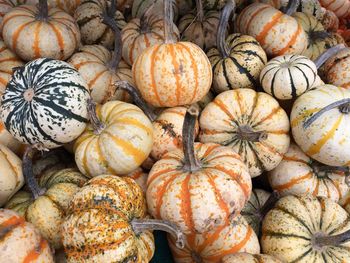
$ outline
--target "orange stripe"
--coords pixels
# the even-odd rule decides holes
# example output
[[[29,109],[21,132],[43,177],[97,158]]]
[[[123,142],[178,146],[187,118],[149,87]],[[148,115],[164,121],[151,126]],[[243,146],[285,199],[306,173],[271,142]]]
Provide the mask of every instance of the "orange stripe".
[[[88,84],[89,88],[92,89],[91,86],[95,84],[98,79],[99,78],[105,73],[109,71],[110,70],[106,69],[102,71],[101,71],[95,75],[95,76]]]
[[[215,232],[211,233],[212,232],[207,232],[203,233],[204,238],[203,239],[203,243],[201,244],[197,247],[197,251],[200,253],[207,247],[211,245],[219,238],[222,231],[228,225],[222,225],[215,229]]]
[[[13,216],[11,217],[5,221],[0,224],[0,228],[10,227],[19,225],[25,222],[24,218],[16,216]]]
[[[41,239],[40,242],[39,247],[36,247],[29,252],[26,256],[22,262],[23,263],[29,263],[34,261],[39,258],[40,255],[45,248],[48,247],[48,244],[46,240],[45,239]]]
[[[161,105],[162,105],[162,103],[159,96],[157,89],[154,73],[154,69],[156,62],[156,54],[162,45],[159,45],[155,47],[150,57],[150,64],[151,62],[150,68],[151,86],[152,89],[155,95],[155,98],[158,104]]]
[[[256,40],[259,41],[262,46],[265,45],[265,40],[267,36],[269,31],[278,23],[280,18],[284,15],[282,12],[279,11],[271,18],[272,20],[266,24],[265,25],[260,33],[256,36]]]
[[[4,28],[7,23],[13,18],[18,17],[28,17],[32,18],[32,16],[19,14],[18,14],[11,16],[7,16],[2,22],[1,28]],[[32,21],[28,23],[34,22]]]
[[[175,77],[176,88],[175,92],[177,104],[179,104],[180,100],[181,93],[181,84],[180,82],[181,80],[179,76],[181,74],[180,69],[180,67],[176,60],[176,55],[174,51],[174,45],[176,44],[167,44],[168,49],[169,47],[168,51],[172,59],[173,72],[173,76]]]
[[[273,52],[278,54],[276,55],[282,55],[290,49],[294,45],[296,41],[298,36],[300,35],[303,30],[301,26],[299,25],[301,24],[298,24],[298,28],[296,32],[292,37],[285,47],[282,49],[276,52]]]
[[[34,41],[33,45],[34,53],[35,58],[39,58],[41,57],[40,40],[40,30],[42,23],[43,22],[39,21],[38,22],[36,25],[34,33]]]
[[[136,41],[136,38],[135,38],[130,47],[129,52],[129,58],[131,65],[134,63],[133,57],[133,53]]]
[[[312,194],[315,196],[317,196],[319,191],[319,186],[320,180],[317,179],[316,181],[316,185],[314,190]]]
[[[143,176],[144,172],[141,170],[134,172],[130,174],[129,173],[129,177],[130,177],[135,180],[141,178],[139,177]]]
[[[157,218],[161,218],[160,214],[160,210],[163,203],[163,197],[167,189],[167,186],[174,181],[176,177],[177,177],[182,173],[174,173],[169,179],[165,181],[165,183],[158,187],[156,192],[155,201],[156,199],[155,216]]]
[[[168,168],[163,170],[162,170],[155,173],[150,174],[149,178],[148,176],[147,186],[148,186],[156,179],[161,175],[167,173],[177,170],[173,168]]]
[[[78,70],[83,66],[84,66],[88,64],[96,64],[94,63],[98,64],[101,64],[101,62],[97,61],[85,61],[77,64],[73,64],[74,67]]]
[[[226,106],[221,100],[217,99],[216,99],[212,102],[221,109],[230,119],[231,120],[235,120],[235,118],[233,116],[226,107]]]
[[[141,129],[146,131],[149,134],[153,134],[153,129],[149,127],[148,127],[136,119],[128,118],[115,118],[117,119],[113,119],[117,122],[123,124],[135,126]]]
[[[286,156],[286,154],[283,158],[283,160],[289,161],[300,162],[306,164],[308,164],[308,162],[304,160],[298,158],[294,156]]]
[[[61,52],[60,53],[60,59],[63,59],[64,55],[64,52],[63,52],[65,48],[64,42],[61,32],[51,23],[49,22],[46,24],[50,25],[54,32],[56,36],[58,43]]]
[[[5,130],[5,126],[3,122],[0,122],[0,133]]]
[[[282,108],[278,107],[274,109],[273,109],[270,114],[269,114],[263,118],[258,122],[254,124],[254,128],[255,127],[259,125],[265,121],[272,118],[278,111],[282,110]]]
[[[308,173],[304,175],[297,178],[294,178],[292,179],[287,183],[279,185],[273,187],[275,191],[276,190],[279,191],[284,191],[282,190],[288,189],[295,185],[295,184],[299,183],[304,180],[309,179],[313,177],[313,173],[312,172],[308,172]]]
[[[184,222],[184,223],[189,230],[190,232],[194,232],[195,228],[193,220],[193,216],[191,202],[191,197],[190,193],[189,182],[191,178],[191,173],[188,173],[183,181],[181,185],[181,191],[178,197],[181,201],[180,206],[180,214]]]
[[[23,24],[18,28],[17,29],[13,34],[12,37],[12,48],[15,52],[16,51],[17,43],[18,37],[19,39],[20,34],[26,26],[27,26],[33,22],[28,22],[24,24]]]
[[[250,27],[251,24],[254,18],[262,11],[268,8],[270,8],[270,6],[264,6],[260,9],[259,9],[251,15],[250,19],[246,27],[246,30],[249,31]],[[240,24],[239,27],[237,28],[240,28]]]

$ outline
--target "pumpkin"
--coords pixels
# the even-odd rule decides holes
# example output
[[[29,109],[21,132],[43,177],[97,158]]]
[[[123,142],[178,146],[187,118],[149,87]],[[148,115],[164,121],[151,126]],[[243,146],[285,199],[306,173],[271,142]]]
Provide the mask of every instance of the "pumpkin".
[[[350,191],[346,191],[348,192],[343,196],[343,198],[339,200],[339,204],[349,213],[350,213]]]
[[[251,35],[259,42],[266,52],[268,56],[272,57],[289,54],[299,54],[303,53],[307,46],[307,36],[299,23],[293,18],[287,15],[294,13],[298,1],[293,1],[292,7],[287,10],[285,14],[269,5],[261,3],[254,3],[245,8],[240,14],[237,19],[237,29],[239,33]]]
[[[33,153],[30,147],[26,152],[23,158],[23,172],[25,177],[26,183],[30,190],[29,192],[25,191],[19,191],[6,203],[6,208],[16,211],[28,221],[32,223],[50,243],[54,248],[58,248],[62,246],[60,232],[60,228],[67,212],[68,204],[75,193],[88,179],[75,169],[71,168],[56,171],[52,173],[49,172],[41,175],[37,182],[32,171],[31,157]]]
[[[322,20],[321,21],[322,24],[327,31],[335,32],[338,30],[339,26],[339,19],[335,14],[335,13],[329,10],[326,10],[325,15],[324,15]]]
[[[349,242],[349,231],[350,227],[348,214],[341,206],[329,199],[308,196],[298,197],[290,195],[280,199],[274,208],[268,212],[263,221],[261,243],[263,253],[269,254],[278,258],[284,262],[318,262],[322,263],[331,262],[349,262],[350,258]]]
[[[241,160],[238,154],[228,147],[224,147],[217,144],[210,144],[194,143],[194,133],[196,118],[198,111],[195,107],[190,107],[187,111],[185,116],[182,133],[183,151],[179,149],[167,153],[158,161],[154,164],[148,176],[146,198],[147,198],[148,210],[153,217],[171,221],[178,225],[185,234],[194,233],[203,233],[207,231],[227,224],[229,217],[234,217],[239,213],[250,196],[252,186],[250,177],[247,168]]]
[[[5,209],[0,209],[0,227],[2,240],[0,247],[1,258],[2,262],[37,262],[54,263],[52,252],[46,240],[42,238],[38,230],[31,224],[27,222],[23,218],[13,211]]]
[[[234,8],[233,2],[229,1],[223,10],[221,14],[217,37],[217,48],[210,49],[207,54],[211,63],[213,71],[213,87],[216,92],[219,93],[227,90],[241,88],[252,88],[257,87],[257,82],[260,73],[267,61],[266,54],[258,42],[252,37],[247,35],[235,34],[229,35],[225,41],[225,34],[230,14]]]
[[[21,154],[21,150],[23,150],[24,146],[7,131],[4,124],[0,121],[0,144],[1,144],[7,147],[16,154],[19,155]]]
[[[331,85],[323,85],[312,89],[300,96],[294,103],[291,114],[291,126],[294,139],[301,149],[310,157],[324,164],[332,166],[350,166],[350,141],[348,129],[350,124],[348,116],[350,112],[350,90],[346,90],[342,88]]]
[[[269,255],[261,254],[252,254],[241,252],[242,253],[237,253],[225,256],[222,260],[221,263],[234,263],[238,262],[243,263],[257,263],[255,262],[262,263],[283,263],[282,261],[276,258]]]
[[[43,57],[64,60],[72,55],[80,43],[80,36],[79,29],[72,17],[60,9],[54,8],[48,8],[47,4],[47,0],[40,0],[39,6],[24,5],[14,8],[4,16],[2,24],[2,34],[5,44],[23,60],[28,61],[38,58]],[[50,41],[46,41],[49,37]]]
[[[75,158],[76,163],[80,171],[87,176],[91,177],[106,173],[117,174],[126,174],[131,172],[138,168],[148,156],[151,151],[153,143],[153,128],[151,122],[142,111],[137,106],[127,103],[119,101],[111,101],[102,105],[96,105],[96,114],[94,104],[89,105],[90,118],[92,122],[86,129],[84,133],[77,139],[74,146]]]
[[[87,119],[87,102],[89,95],[85,82],[76,70],[66,62],[45,58],[41,58],[28,63],[23,67],[17,68],[4,93],[0,109],[1,113],[1,118],[7,129],[15,138],[24,143],[31,144],[40,144],[46,148],[54,148],[71,141],[78,137],[85,130]]]
[[[76,9],[79,5],[81,1],[82,0],[48,0],[48,3],[49,7],[56,7],[62,10],[63,10],[71,15],[73,15]],[[18,0],[16,1],[21,2],[27,4],[36,5],[38,2],[38,0]]]
[[[218,143],[222,145],[231,147],[234,151],[238,153],[248,167],[251,176],[255,177],[259,175],[264,171],[269,171],[276,167],[283,158],[283,154],[287,152],[290,140],[289,133],[289,123],[288,116],[273,97],[265,93],[259,92],[249,89],[237,89],[224,92],[220,94],[202,111],[200,119],[200,134],[199,138],[202,143]]]
[[[132,66],[137,57],[147,48],[156,44],[162,44],[164,41],[164,21],[163,17],[149,14],[149,10],[139,18],[135,18],[126,24],[122,31],[122,39],[123,45],[122,54],[123,58],[128,64]],[[173,35],[174,39],[179,39],[179,33],[176,27],[174,29]]]
[[[278,99],[285,100],[296,98],[312,87],[317,77],[317,69],[315,63],[306,57],[299,55],[285,55],[276,57],[270,60],[263,69],[260,74],[260,81],[264,91]]]
[[[144,172],[142,168],[137,168],[136,170],[126,175],[129,177],[133,179],[141,188],[144,194],[146,193],[147,185],[147,183],[148,173]]]
[[[321,5],[327,9],[334,12],[336,15],[336,16],[340,18],[348,16],[350,13],[350,1],[348,0],[320,0]]]
[[[133,1],[132,10],[132,17],[135,18],[141,18],[142,16],[146,11],[147,10],[151,10],[153,15],[163,14],[163,0],[152,0],[154,1],[146,0],[135,0]],[[173,1],[172,7],[174,14],[174,20],[177,20],[178,13],[181,12],[181,14],[185,14],[189,12],[192,8],[193,2],[192,0],[175,0],[177,1]],[[180,3],[181,7],[179,5]]]
[[[1,176],[0,185],[0,208],[24,185],[24,178],[22,172],[22,166],[21,168],[22,163],[20,159],[8,148],[5,146],[0,144],[0,172]]]
[[[69,206],[69,212],[62,226],[62,230],[63,242],[68,262],[145,262],[149,262],[153,255],[154,251],[154,242],[152,233],[148,229],[158,229],[170,231],[177,236],[179,242],[183,242],[181,234],[176,226],[172,224],[144,218],[146,215],[146,206],[141,188],[130,177],[120,177],[112,175],[100,175],[87,182],[80,191],[75,194]]]
[[[180,19],[179,24],[179,31],[181,32],[183,40],[192,42],[194,43],[204,50],[208,50],[216,45],[216,30],[219,24],[219,20],[220,14],[216,11],[212,10],[208,11],[203,11],[202,0],[196,0],[197,12],[190,13],[185,15]]]
[[[182,249],[177,247],[174,238],[168,237],[169,246],[170,246],[172,254],[176,263],[188,263],[197,262],[208,263],[221,262],[220,259],[229,254],[239,252],[259,253],[260,247],[258,239],[251,227],[247,223],[241,215],[232,220],[226,225],[202,234],[194,233],[186,235],[185,247]]]
[[[287,195],[291,194],[298,195],[311,194],[315,196],[323,196],[337,202],[344,196],[349,189],[345,181],[345,175],[342,169],[334,167],[323,165],[313,160],[303,153],[297,145],[291,144],[289,149],[278,166],[273,170],[269,172],[269,180],[271,187],[282,195]]]
[[[165,44],[157,44],[144,50],[134,63],[132,68],[133,74],[133,78],[144,99],[150,104],[157,107],[172,107],[195,103],[201,99],[209,91],[212,80],[212,74],[209,60],[203,51],[196,45],[190,42],[176,42],[173,38],[173,29],[171,4],[171,0],[165,0],[164,8],[165,20],[164,34],[165,40]]]

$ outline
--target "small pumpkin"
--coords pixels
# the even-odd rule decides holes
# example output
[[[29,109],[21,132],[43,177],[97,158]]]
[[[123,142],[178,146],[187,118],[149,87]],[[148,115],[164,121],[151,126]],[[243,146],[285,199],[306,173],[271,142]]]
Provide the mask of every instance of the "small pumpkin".
[[[340,23],[339,19],[335,14],[335,13],[329,10],[326,10],[325,15],[324,15],[322,20],[321,21],[322,24],[326,30],[332,32],[336,32],[339,28],[339,23]]]
[[[328,199],[309,196],[298,197],[290,195],[280,199],[274,208],[268,212],[263,221],[261,242],[262,252],[278,258],[284,262],[318,262],[322,263],[331,262],[348,262],[350,258],[349,242],[350,226],[348,213],[338,204]]]
[[[348,0],[319,0],[322,6],[329,10],[334,12],[336,15],[336,16],[340,18],[348,16],[350,13],[350,1]]]
[[[148,173],[147,173],[141,168],[137,168],[136,170],[126,175],[129,177],[133,179],[141,188],[144,194],[146,193],[147,187],[147,183]]]
[[[76,50],[80,43],[80,34],[79,29],[74,20],[71,16],[60,9],[54,8],[48,8],[47,0],[40,0],[38,7],[30,5],[22,5],[14,8],[4,16],[2,23],[2,34],[5,44],[23,60],[28,61],[42,57],[64,60],[70,57]],[[50,41],[46,41],[49,37]]]
[[[24,143],[31,144],[39,144],[45,148],[54,148],[74,140],[82,133],[86,126],[87,118],[87,102],[89,95],[85,82],[76,70],[66,62],[45,58],[41,58],[28,63],[23,67],[17,68],[4,93],[1,105],[1,118],[7,129],[15,138]]]
[[[135,0],[133,1],[132,10],[132,17],[135,18],[141,18],[146,11],[147,10],[151,10],[152,14],[154,15],[158,15],[163,13],[163,7],[164,1],[162,0]],[[174,20],[177,20],[178,14],[180,10],[182,14],[185,14],[191,10],[193,5],[192,0],[177,0],[172,2],[172,9],[174,13]],[[178,2],[179,3],[183,1],[182,7],[185,6],[185,8],[183,9],[179,8]]]
[[[224,256],[221,262],[222,263],[234,263],[238,262],[243,263],[257,263],[255,262],[262,263],[283,263],[282,261],[275,257],[269,255],[261,254],[251,254],[242,252]]]
[[[199,138],[202,143],[218,143],[231,148],[240,155],[244,163],[248,166],[250,175],[253,177],[260,175],[263,171],[269,171],[276,167],[283,158],[283,154],[287,152],[290,140],[289,133],[289,120],[287,115],[274,98],[266,93],[259,92],[249,89],[237,89],[224,92],[220,94],[202,111],[200,119],[200,133]]]
[[[21,149],[22,151],[24,147],[23,144],[13,137],[6,129],[5,125],[0,120],[0,144],[1,144],[7,147],[16,154],[19,155],[21,154]]]
[[[79,5],[81,1],[82,0],[48,0],[48,3],[49,7],[55,7],[60,9],[63,10],[71,15],[73,15],[76,9]],[[22,4],[27,4],[36,5],[38,2],[38,0],[17,0],[18,2],[22,2]]]
[[[54,263],[53,256],[50,247],[45,239],[40,234],[38,230],[31,224],[25,221],[23,217],[13,211],[5,209],[0,209],[0,230],[3,238],[4,238],[0,244],[1,262],[37,262]]]
[[[266,54],[258,42],[252,37],[247,35],[235,34],[229,35],[225,41],[226,30],[230,14],[234,10],[235,6],[232,1],[229,1],[221,13],[220,22],[218,27],[217,42],[217,48],[210,49],[207,54],[211,63],[213,71],[213,87],[216,92],[219,93],[227,90],[241,88],[254,88],[258,86],[258,81],[259,75],[267,60]]]

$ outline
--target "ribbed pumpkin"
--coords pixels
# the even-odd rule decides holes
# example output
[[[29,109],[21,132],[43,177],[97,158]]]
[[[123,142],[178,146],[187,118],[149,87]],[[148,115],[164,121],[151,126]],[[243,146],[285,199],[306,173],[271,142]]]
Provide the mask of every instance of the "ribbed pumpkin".
[[[297,145],[291,144],[289,149],[278,166],[273,170],[269,172],[269,180],[271,187],[282,195],[287,195],[291,194],[298,195],[311,194],[315,196],[323,196],[337,202],[346,194],[349,188],[345,181],[345,175],[343,169],[335,167],[323,165],[305,155]]]
[[[282,261],[276,258],[269,255],[261,254],[252,254],[241,252],[242,253],[237,253],[223,257],[221,263],[269,263],[283,263]]]
[[[80,171],[87,176],[91,177],[106,173],[117,174],[126,174],[133,171],[140,166],[147,157],[151,151],[153,143],[153,128],[151,122],[143,112],[137,106],[119,101],[112,101],[96,107],[97,116],[94,112],[94,104],[90,109],[92,124],[89,125],[85,131],[76,141],[74,146],[75,160]]]
[[[329,10],[333,11],[339,18],[346,17],[350,14],[350,1],[348,0],[319,0],[322,6]]]
[[[207,54],[211,63],[213,71],[213,87],[216,92],[219,93],[227,90],[241,88],[253,88],[257,87],[259,75],[264,66],[267,61],[266,54],[258,42],[252,37],[247,35],[235,34],[229,35],[227,39],[225,40],[227,26],[230,14],[235,7],[232,1],[229,1],[221,13],[220,22],[217,35],[217,48],[210,49]]]
[[[49,7],[56,7],[63,10],[68,13],[72,15],[73,15],[75,11],[79,4],[80,4],[81,0],[48,0],[48,3]],[[20,2],[33,5],[37,4],[38,0],[18,0],[16,1]]]
[[[148,210],[153,217],[171,221],[178,225],[184,233],[203,233],[210,230],[227,224],[229,217],[234,217],[239,213],[250,196],[252,187],[249,173],[247,168],[241,160],[238,154],[228,147],[224,147],[217,144],[210,144],[194,143],[194,133],[197,111],[194,107],[190,107],[187,112],[184,120],[182,138],[184,150],[177,150],[167,153],[157,162],[153,166],[149,174],[147,185],[148,185],[146,194]]]
[[[0,208],[24,185],[24,179],[22,171],[22,162],[11,150],[4,146],[0,144],[0,172],[1,176],[0,185]]]
[[[146,101],[150,104],[157,107],[172,107],[195,103],[201,99],[209,91],[212,80],[212,73],[209,60],[203,51],[196,45],[190,42],[176,42],[173,38],[173,30],[171,0],[165,0],[164,8],[165,20],[165,25],[164,30],[165,40],[165,44],[157,44],[143,51],[133,64],[133,78],[137,87]]]
[[[322,24],[326,30],[332,32],[336,32],[339,28],[339,19],[335,14],[335,13],[327,9],[321,21]]]
[[[76,10],[74,17],[80,29],[81,37],[83,44],[100,44],[110,49],[113,47],[114,39],[114,32],[109,26],[102,22],[102,16],[106,13],[111,17],[113,17],[120,31],[126,24],[123,14],[120,11],[116,10],[116,0],[109,1],[105,0],[82,0],[81,3]]]
[[[146,230],[158,229],[171,231],[178,236],[178,242],[181,234],[171,224],[155,220],[145,219],[146,213],[146,205],[141,188],[130,178],[111,175],[100,175],[90,180],[80,191],[76,193],[71,202],[69,208],[69,213],[62,226],[62,230],[63,242],[68,262],[134,262],[145,263],[149,262],[154,253],[154,242],[152,233]]]
[[[343,195],[343,198],[339,200],[339,204],[349,213],[350,213],[350,191],[348,191],[344,197]]]
[[[129,65],[133,65],[134,62],[139,55],[147,48],[157,44],[162,44],[164,41],[164,20],[162,16],[156,15],[149,15],[150,9],[145,12],[141,18],[135,18],[128,22],[124,27],[122,31],[122,35],[123,47],[122,54],[123,58]],[[179,39],[179,33],[177,29],[178,28],[174,28],[173,37],[175,39]]]
[[[162,14],[163,10],[163,0],[135,0],[133,1],[132,10],[132,17],[135,18],[141,18],[143,14],[144,14],[146,10],[151,9],[153,15],[154,14],[155,15]],[[175,20],[177,20],[178,13],[179,11],[183,14],[185,14],[189,12],[192,8],[193,2],[192,0],[175,0],[177,1],[172,1],[173,3],[172,4],[174,15]],[[181,3],[181,9],[178,3]]]
[[[349,117],[350,111],[350,90],[330,85],[323,85],[312,89],[302,95],[295,102],[291,114],[291,126],[294,139],[301,149],[308,155],[319,162],[332,166],[350,166],[350,132],[349,134],[350,121]]]
[[[203,143],[219,143],[222,145],[231,147],[236,152],[240,155],[242,159],[248,167],[251,176],[255,177],[259,175],[264,171],[269,171],[276,167],[283,158],[283,154],[287,152],[289,145],[289,123],[288,116],[275,99],[266,93],[259,92],[249,89],[238,89],[221,93],[202,111],[200,119],[200,141]]]
[[[237,252],[260,253],[260,247],[258,239],[251,227],[250,227],[242,216],[238,216],[237,218],[233,219],[225,226],[220,227],[215,230],[201,234],[195,233],[186,236],[185,248],[181,249],[176,247],[174,239],[172,237],[168,237],[169,244],[175,261],[177,263],[194,263],[192,262],[210,263],[221,262],[220,260],[226,255]]]
[[[312,87],[317,77],[317,69],[315,63],[306,57],[299,55],[285,55],[283,56],[279,56],[272,59],[268,62],[261,72],[260,77],[260,81],[264,91],[278,99],[285,100],[296,98]]]
[[[20,155],[21,151],[24,147],[21,142],[20,142],[11,135],[6,129],[5,125],[0,120],[0,144],[1,144],[7,147],[12,151],[18,155]]]
[[[294,7],[290,8],[286,12],[287,14],[282,13],[282,12],[269,5],[261,3],[254,3],[245,8],[238,17],[237,22],[237,30],[241,33],[250,35],[257,39],[266,52],[268,56],[272,57],[289,54],[302,54],[307,47],[307,36],[299,23],[293,18],[287,15],[288,14],[294,13],[298,1],[293,1]]]
[[[136,170],[126,175],[129,177],[133,179],[141,188],[144,194],[146,193],[147,187],[147,183],[148,173],[147,173],[141,168],[137,168]]]
[[[20,4],[21,4],[22,1],[20,0],[0,0],[0,25],[1,25],[3,18],[12,8]],[[1,29],[0,27],[0,31],[1,33]]]
[[[42,57],[64,60],[72,55],[80,43],[80,34],[79,29],[74,20],[71,16],[60,9],[54,8],[48,8],[47,4],[47,0],[40,0],[39,6],[24,5],[14,8],[4,16],[2,24],[2,34],[5,44],[20,57],[24,60],[27,61]]]
[[[261,243],[263,253],[269,254],[278,258],[284,262],[318,262],[322,263],[333,262],[350,262],[350,249],[349,237],[350,221],[348,213],[338,204],[328,199],[305,196],[301,197],[287,196],[278,201],[275,207],[266,216],[263,222]]]
[[[0,209],[0,228],[2,240],[0,244],[1,261],[5,263],[20,262],[26,263],[33,262],[37,262],[54,263],[52,252],[46,240],[42,238],[38,230],[31,224],[27,222],[23,218],[13,211],[5,209]]]
[[[76,70],[66,62],[44,58],[41,58],[28,63],[23,67],[17,68],[4,93],[1,105],[1,118],[9,132],[17,139],[22,142],[29,144],[40,144],[46,148],[54,148],[71,141],[78,137],[85,130],[87,119],[87,102],[89,95],[85,82]]]

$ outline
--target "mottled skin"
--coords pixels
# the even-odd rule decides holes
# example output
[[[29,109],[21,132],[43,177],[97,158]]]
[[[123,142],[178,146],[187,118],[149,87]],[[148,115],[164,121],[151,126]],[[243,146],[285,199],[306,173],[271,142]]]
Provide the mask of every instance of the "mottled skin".
[[[263,254],[251,254],[243,252],[239,252],[241,253],[237,253],[230,255],[228,255],[222,258],[221,263],[269,263],[283,263],[282,261],[272,256]]]

